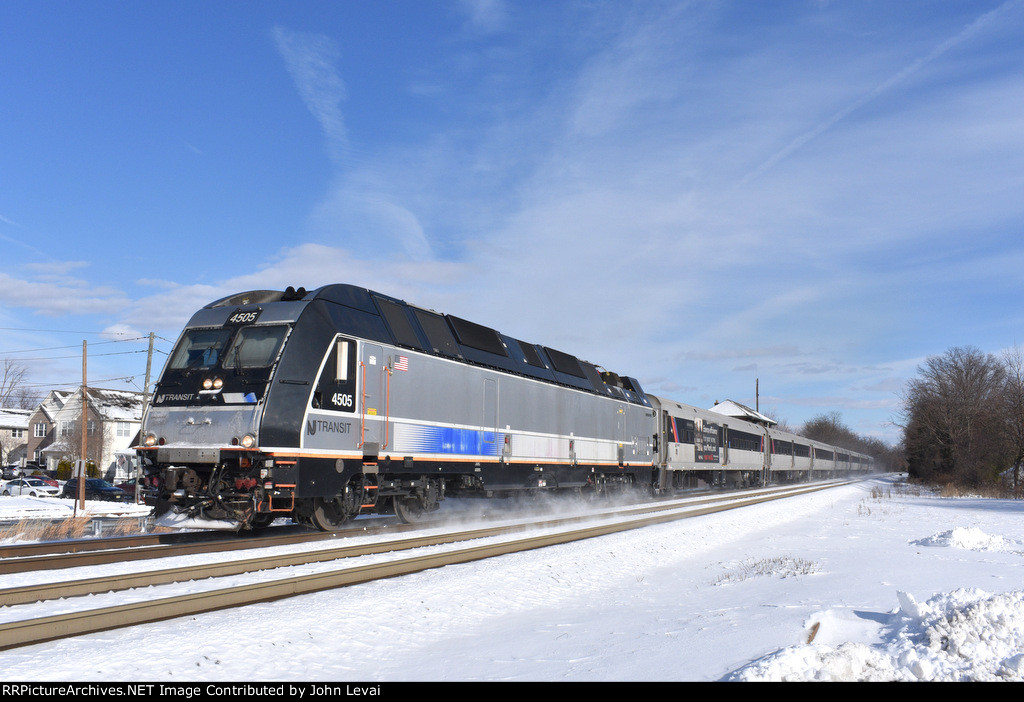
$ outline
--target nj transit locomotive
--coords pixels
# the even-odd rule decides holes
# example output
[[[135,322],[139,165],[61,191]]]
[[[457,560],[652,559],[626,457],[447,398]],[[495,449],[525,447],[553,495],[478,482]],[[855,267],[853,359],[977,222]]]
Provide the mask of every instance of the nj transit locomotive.
[[[825,447],[760,426],[644,394],[636,379],[607,372],[564,352],[511,338],[490,328],[351,285],[336,284],[314,290],[250,291],[215,301],[194,314],[181,335],[157,383],[139,451],[145,472],[156,486],[158,511],[219,522],[227,529],[259,527],[282,515],[324,530],[336,530],[359,513],[392,513],[409,522],[437,508],[446,495],[488,496],[537,489],[603,490],[630,485],[657,490],[683,485],[694,477],[764,482],[780,471],[802,475],[868,468],[868,458]]]

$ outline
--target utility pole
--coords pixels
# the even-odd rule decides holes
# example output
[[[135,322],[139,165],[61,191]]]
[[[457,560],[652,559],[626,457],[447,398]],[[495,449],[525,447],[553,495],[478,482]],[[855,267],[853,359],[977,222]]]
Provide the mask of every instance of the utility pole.
[[[148,409],[152,358],[155,333],[149,332],[149,342],[143,394],[142,409],[140,420],[139,438],[141,443],[143,435],[142,433],[145,425],[146,413]],[[142,472],[141,459],[136,455],[136,464],[135,499],[138,504],[141,491],[141,484]]]
[[[83,340],[82,355],[82,396],[81,400],[82,406],[80,423],[81,435],[81,472],[77,479],[78,497],[76,504],[76,514],[79,507],[84,511],[85,484],[86,476],[87,448],[88,422],[87,377],[87,341]]]

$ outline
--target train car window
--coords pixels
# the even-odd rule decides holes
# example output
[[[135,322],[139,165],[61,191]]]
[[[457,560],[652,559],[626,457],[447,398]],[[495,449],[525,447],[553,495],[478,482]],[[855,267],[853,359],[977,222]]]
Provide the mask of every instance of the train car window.
[[[288,329],[286,325],[274,325],[272,326],[260,326],[244,327],[239,330],[231,347],[228,351],[223,363],[223,368],[261,368],[271,366],[276,359]]]
[[[739,431],[731,428],[728,432],[728,447],[733,449],[762,452],[762,437],[760,435]]]
[[[186,332],[172,356],[168,368],[179,370],[186,369],[201,369],[210,368],[217,365],[230,338],[233,330],[224,328],[215,329],[194,329]]]
[[[380,307],[384,317],[394,336],[396,342],[400,345],[423,350],[423,347],[407,315],[405,306],[376,296],[376,301]]]
[[[502,343],[498,334],[495,330],[472,322],[448,315],[446,318],[454,331],[459,342],[468,347],[498,355],[508,357],[507,351]]]
[[[425,333],[434,352],[449,357],[461,357],[458,345],[443,317],[437,314],[428,312],[424,310],[413,308],[413,312]]]
[[[792,450],[792,442],[781,440],[773,440],[772,453],[779,455],[793,455]]]
[[[356,366],[357,362],[356,343],[351,340],[338,338],[329,349],[328,357],[311,398],[312,408],[354,413],[356,409],[356,381],[357,377]]]
[[[560,372],[580,378],[586,378],[578,360],[574,356],[544,346],[544,349],[556,370]]]

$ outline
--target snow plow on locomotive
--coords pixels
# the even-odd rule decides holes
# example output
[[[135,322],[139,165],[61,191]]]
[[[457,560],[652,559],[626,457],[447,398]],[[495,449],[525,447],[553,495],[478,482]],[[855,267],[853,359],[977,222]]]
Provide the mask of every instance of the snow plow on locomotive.
[[[183,331],[159,379],[144,424],[139,456],[150,483],[159,485],[151,496],[165,522],[231,529],[260,527],[283,515],[323,530],[336,530],[358,514],[391,513],[412,522],[437,509],[445,496],[490,496],[537,490],[606,490],[633,486],[654,492],[722,474],[760,482],[787,475],[777,450],[786,441],[777,431],[738,419],[715,422],[716,414],[646,395],[635,379],[608,372],[564,352],[512,338],[488,327],[425,309],[359,287],[337,283],[314,290],[254,291],[221,298],[195,313]],[[789,439],[792,473],[811,473],[812,464],[797,463],[798,442]],[[820,458],[814,472],[834,471],[838,461]],[[759,448],[750,444],[750,436],[761,436]]]

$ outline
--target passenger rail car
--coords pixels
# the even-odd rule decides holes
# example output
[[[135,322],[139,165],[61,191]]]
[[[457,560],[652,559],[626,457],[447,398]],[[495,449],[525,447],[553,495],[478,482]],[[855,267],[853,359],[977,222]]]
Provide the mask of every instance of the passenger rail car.
[[[412,522],[451,495],[489,496],[541,489],[601,491],[628,486],[656,490],[726,475],[743,482],[848,468],[853,458],[829,447],[831,457],[802,455],[812,442],[645,394],[636,379],[611,373],[566,353],[513,338],[476,323],[424,309],[363,288],[339,284],[313,290],[251,291],[217,300],[195,313],[181,334],[158,381],[144,425],[139,453],[159,509],[235,529],[261,526],[282,515],[324,530],[336,530],[358,513],[391,513]]]
[[[867,455],[843,450],[759,423],[745,420],[719,413],[713,409],[705,410],[648,394],[657,415],[657,464],[659,468],[659,486],[664,489],[691,486],[701,482],[712,485],[745,486],[812,478],[823,478],[872,471],[873,459]]]

